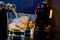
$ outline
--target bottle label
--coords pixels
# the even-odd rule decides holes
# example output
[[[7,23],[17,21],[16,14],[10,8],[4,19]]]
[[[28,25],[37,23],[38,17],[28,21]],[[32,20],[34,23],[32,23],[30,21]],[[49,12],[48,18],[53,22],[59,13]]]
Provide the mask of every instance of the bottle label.
[[[52,18],[52,14],[53,10],[50,10],[50,13],[49,18]]]

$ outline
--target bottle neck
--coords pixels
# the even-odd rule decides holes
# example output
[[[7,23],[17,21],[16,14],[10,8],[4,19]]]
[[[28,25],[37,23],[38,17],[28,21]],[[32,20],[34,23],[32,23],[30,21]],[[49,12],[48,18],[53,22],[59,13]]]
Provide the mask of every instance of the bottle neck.
[[[43,2],[42,0],[42,4],[47,4],[47,8],[49,5],[48,0],[44,0]]]
[[[36,6],[36,10],[35,11],[39,13],[40,11],[40,6],[39,4]]]

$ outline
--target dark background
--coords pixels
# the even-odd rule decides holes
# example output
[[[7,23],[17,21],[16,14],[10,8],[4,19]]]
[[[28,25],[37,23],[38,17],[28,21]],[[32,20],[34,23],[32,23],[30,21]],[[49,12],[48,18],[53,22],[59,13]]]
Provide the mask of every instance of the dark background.
[[[32,13],[33,15],[34,11],[34,8],[36,4],[41,3],[42,0],[12,0],[14,1],[10,0],[2,0],[6,3],[9,3],[17,5],[16,6],[16,8],[17,12],[21,12]]]

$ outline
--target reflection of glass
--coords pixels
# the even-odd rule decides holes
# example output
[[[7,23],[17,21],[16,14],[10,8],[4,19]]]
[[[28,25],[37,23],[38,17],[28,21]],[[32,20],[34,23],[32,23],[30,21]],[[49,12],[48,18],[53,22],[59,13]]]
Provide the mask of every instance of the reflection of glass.
[[[10,37],[11,40],[13,40],[16,37],[17,38],[17,36],[20,37],[21,40],[24,39],[25,35],[24,34],[27,27],[29,27],[30,24],[30,27],[32,30],[30,31],[31,38],[33,34],[33,29],[32,28],[34,27],[32,26],[32,20],[34,19],[32,18],[33,17],[33,15],[32,16],[30,14],[26,14],[26,13],[24,14],[24,13],[18,13],[18,16],[16,17],[15,14],[13,12],[9,12],[7,13],[7,23],[8,23],[8,36],[10,36],[8,38]],[[19,34],[17,35],[17,34]],[[13,36],[11,37],[11,36]],[[14,36],[16,36],[14,37]],[[30,29],[29,29],[30,30]],[[22,34],[23,33],[23,34]]]
[[[21,14],[19,18],[19,14],[17,18],[16,19],[14,14],[10,12],[10,14],[8,11],[8,21],[9,25],[8,23],[9,28],[11,28],[9,27],[13,28],[17,27],[18,29],[18,27],[22,29],[23,28],[27,27],[29,19],[29,14],[25,14],[21,13],[22,15]],[[11,26],[12,26],[13,27],[11,27]]]
[[[8,19],[8,23],[11,23],[15,17],[15,14],[13,12],[9,12],[7,13]]]

